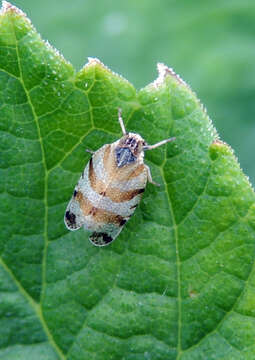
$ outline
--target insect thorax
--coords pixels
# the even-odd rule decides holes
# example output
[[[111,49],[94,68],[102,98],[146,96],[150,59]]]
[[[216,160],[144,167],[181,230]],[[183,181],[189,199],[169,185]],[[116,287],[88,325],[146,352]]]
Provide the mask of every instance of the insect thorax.
[[[115,154],[116,162],[118,167],[122,167],[136,162],[138,160],[142,160],[143,162],[143,147],[145,143],[142,137],[138,134],[132,133],[128,133],[128,134],[124,136],[117,142],[116,141]]]

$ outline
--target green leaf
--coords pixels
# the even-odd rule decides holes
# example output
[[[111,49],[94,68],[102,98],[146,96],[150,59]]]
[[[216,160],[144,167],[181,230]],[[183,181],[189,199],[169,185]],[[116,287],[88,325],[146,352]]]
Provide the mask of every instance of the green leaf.
[[[113,73],[97,60],[91,58],[87,65],[77,73],[50,45],[42,40],[24,14],[4,1],[0,19],[0,145],[1,149],[0,166],[0,358],[5,360],[102,359],[149,360],[255,359],[255,273],[253,269],[255,249],[255,216],[254,193],[229,147],[219,140],[205,111],[187,85],[163,64],[159,65],[159,78],[138,93],[128,81]],[[88,235],[85,231],[68,232],[63,223],[65,208],[83,169],[89,158],[85,148],[94,150],[119,138],[121,134],[117,118],[117,107],[123,109],[123,117],[128,130],[139,133],[151,144],[174,135],[177,141],[146,154],[146,163],[150,166],[154,180],[162,185],[158,189],[149,184],[139,207],[116,241],[106,248],[95,248],[88,240]]]

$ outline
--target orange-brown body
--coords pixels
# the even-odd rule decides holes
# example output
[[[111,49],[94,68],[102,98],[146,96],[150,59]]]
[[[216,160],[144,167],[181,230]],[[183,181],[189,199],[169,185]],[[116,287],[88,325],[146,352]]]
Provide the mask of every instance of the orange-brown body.
[[[147,180],[152,181],[149,168],[144,163],[144,150],[149,150],[172,140],[170,139],[165,140],[155,145],[148,146],[139,134],[131,133],[126,133],[123,122],[119,112],[119,120],[124,136],[114,143],[105,145],[93,154],[82,175],[78,183],[75,188],[73,195],[67,207],[64,220],[68,229],[73,231],[79,229],[82,225],[87,230],[93,232],[89,239],[94,245],[101,246],[107,245],[115,239],[131,216],[139,203],[146,186]]]

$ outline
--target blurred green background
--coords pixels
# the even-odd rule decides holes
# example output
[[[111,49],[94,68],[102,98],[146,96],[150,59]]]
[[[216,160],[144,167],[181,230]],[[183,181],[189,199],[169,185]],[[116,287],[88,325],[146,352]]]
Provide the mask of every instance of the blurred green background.
[[[245,173],[250,177],[250,181],[255,185],[255,163],[254,159],[255,147],[255,0],[157,0],[97,0],[38,0],[16,0],[13,4],[25,11],[41,35],[59,50],[78,70],[87,60],[88,56],[97,57],[114,71],[124,76],[138,88],[143,87],[157,77],[156,62],[163,62],[174,69],[192,88],[205,106],[217,129],[221,138],[232,146]]]

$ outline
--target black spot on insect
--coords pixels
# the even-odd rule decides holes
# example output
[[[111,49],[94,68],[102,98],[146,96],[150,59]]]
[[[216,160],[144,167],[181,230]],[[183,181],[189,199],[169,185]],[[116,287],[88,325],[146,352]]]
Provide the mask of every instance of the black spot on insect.
[[[68,210],[67,212],[66,210],[65,217],[69,225],[74,225],[76,222],[76,218],[75,214],[72,213]]]
[[[78,191],[74,190],[73,197],[76,197],[77,193],[77,192]]]
[[[144,192],[145,190],[145,188],[140,188],[142,189],[138,189],[137,192],[139,194]]]
[[[123,147],[117,147],[115,150],[116,158],[118,167],[122,167],[126,165],[136,161],[137,160],[136,156],[134,156],[129,148]]]
[[[134,209],[139,205],[137,204],[136,204],[132,206],[131,205],[130,209]]]
[[[120,226],[122,226],[128,221],[124,219],[120,222]]]
[[[112,241],[113,240],[112,237],[105,233],[102,233],[103,239],[105,243],[108,243]]]
[[[99,246],[104,246],[112,242],[113,240],[113,238],[106,233],[102,232],[95,232],[90,236],[90,240],[94,245]]]

